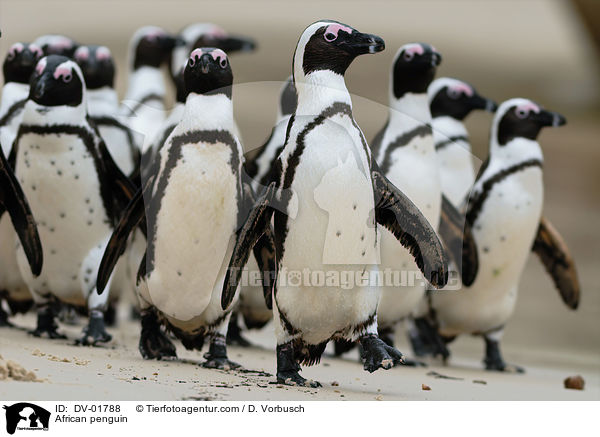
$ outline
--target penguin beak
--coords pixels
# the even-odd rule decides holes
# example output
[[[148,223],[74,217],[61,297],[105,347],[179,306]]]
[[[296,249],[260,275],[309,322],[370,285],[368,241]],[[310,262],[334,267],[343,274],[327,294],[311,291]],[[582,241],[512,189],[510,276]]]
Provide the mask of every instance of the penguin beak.
[[[29,98],[34,101],[38,101],[43,98],[48,87],[49,74],[45,73],[33,81],[30,87],[30,93]]]
[[[385,49],[385,41],[380,37],[375,35],[357,32],[353,31],[347,41],[342,47],[349,53],[354,56],[357,56],[365,54],[370,54],[380,52]]]
[[[566,118],[560,114],[555,112],[544,110],[542,110],[538,113],[532,114],[531,116],[540,126],[545,127],[556,127],[561,126],[566,124]]]
[[[23,52],[21,59],[21,65],[26,68],[29,68],[34,66],[36,62],[36,59],[34,54],[28,50],[27,50]]]
[[[215,43],[215,47],[220,48],[227,53],[240,52],[250,52],[256,49],[256,44],[254,40],[250,38],[237,36],[229,36]]]
[[[210,69],[211,60],[209,55],[204,55],[199,59],[198,64],[199,68],[202,73],[205,74],[209,73]]]
[[[476,93],[475,92],[471,98],[470,97],[472,109],[477,109],[484,110],[488,112],[495,112],[497,108],[497,104],[491,99],[484,98]]]

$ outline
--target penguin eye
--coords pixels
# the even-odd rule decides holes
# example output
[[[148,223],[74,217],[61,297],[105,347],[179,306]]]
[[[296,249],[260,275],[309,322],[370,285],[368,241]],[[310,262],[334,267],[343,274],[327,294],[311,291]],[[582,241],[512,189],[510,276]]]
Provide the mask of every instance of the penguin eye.
[[[529,114],[529,110],[528,110],[521,108],[517,108],[515,111],[516,114],[518,118],[523,119],[527,118]]]
[[[447,91],[448,96],[452,99],[456,100],[457,99],[461,96],[461,92],[455,89],[451,88],[450,87]]]
[[[188,64],[191,68],[192,67],[195,65],[195,58],[189,58],[188,60]]]
[[[62,79],[64,83],[68,83],[71,82],[72,78],[72,74],[67,74],[62,76]]]
[[[324,38],[327,42],[331,42],[337,39],[337,35],[331,32],[327,32],[324,34]]]
[[[7,55],[7,60],[9,60],[9,61],[14,59],[15,57],[15,52],[13,51],[9,51]]]
[[[412,52],[404,52],[403,57],[404,60],[407,61],[411,61],[414,57],[414,53]]]
[[[227,65],[227,59],[223,58],[221,58],[220,62],[220,66],[223,68],[225,68]]]

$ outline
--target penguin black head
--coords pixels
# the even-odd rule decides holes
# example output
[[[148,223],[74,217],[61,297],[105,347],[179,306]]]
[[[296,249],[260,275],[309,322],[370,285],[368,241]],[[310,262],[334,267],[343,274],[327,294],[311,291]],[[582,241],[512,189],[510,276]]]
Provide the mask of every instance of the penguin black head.
[[[463,120],[472,110],[479,109],[494,112],[497,107],[495,102],[479,95],[475,89],[468,83],[451,78],[440,78],[433,81],[428,89],[428,93],[432,117],[449,116],[457,120]]]
[[[231,99],[233,76],[227,55],[221,49],[213,48],[198,48],[191,53],[184,71],[184,78],[186,94],[192,93],[210,95],[219,94],[223,94]]]
[[[31,78],[29,99],[42,106],[78,106],[83,102],[84,82],[83,75],[79,67],[75,62],[64,56],[56,55],[50,55],[41,59],[37,64],[34,72]]]
[[[435,48],[428,44],[424,43],[410,43],[401,47],[396,54],[394,59],[392,71],[393,93],[395,98],[399,99],[407,93],[413,93],[418,94],[427,92],[428,87],[435,77],[436,71],[442,60],[440,53]]]
[[[35,44],[19,43],[12,44],[7,54],[3,64],[3,71],[5,83],[12,82],[28,84],[31,76],[38,61],[43,55],[41,48]]]
[[[380,52],[386,47],[383,39],[375,35],[362,33],[351,27],[336,21],[328,20],[321,20],[310,25],[303,32],[297,44],[293,65],[294,79],[298,81],[299,75],[307,76],[313,72],[327,70],[343,76],[348,67],[356,57],[363,54]]]
[[[548,126],[556,127],[566,124],[565,117],[555,112],[545,110],[535,103],[527,99],[515,98],[506,101],[501,104],[496,112],[493,123],[493,127],[496,131],[496,139],[499,145],[503,146],[515,138],[523,138],[535,141],[541,129]]]
[[[34,42],[37,45],[41,48],[46,56],[52,54],[72,57],[79,44],[69,37],[62,35],[52,35],[44,35],[37,38]]]
[[[297,106],[297,96],[296,89],[292,77],[289,77],[286,81],[280,93],[280,110],[282,116],[294,114]]]
[[[115,73],[115,64],[110,50],[106,46],[88,45],[78,47],[74,54],[74,59],[80,67],[84,76],[87,89],[97,89],[105,87],[113,88]]]
[[[180,43],[178,39],[160,28],[155,26],[146,26],[137,30],[131,40],[130,45],[130,50],[133,61],[133,68],[134,70],[144,66],[159,68],[169,57],[171,52],[176,45]]]

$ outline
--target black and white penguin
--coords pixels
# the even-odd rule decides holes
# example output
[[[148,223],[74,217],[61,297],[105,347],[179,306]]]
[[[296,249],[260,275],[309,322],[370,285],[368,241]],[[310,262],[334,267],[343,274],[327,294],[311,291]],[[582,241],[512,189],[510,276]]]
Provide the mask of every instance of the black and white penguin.
[[[127,178],[119,170],[97,132],[88,121],[85,83],[79,65],[65,56],[51,55],[41,59],[37,64],[31,82],[29,99],[26,104],[21,125],[12,152],[16,159],[15,172],[28,198],[37,223],[44,252],[44,267],[38,277],[32,275],[21,250],[17,250],[17,260],[21,274],[33,296],[38,308],[38,320],[34,335],[39,336],[46,334],[51,338],[60,338],[54,318],[57,302],[87,309],[91,318],[80,343],[93,344],[110,340],[110,335],[105,331],[103,316],[109,294],[98,295],[95,283],[96,273],[101,257],[114,225],[133,194],[133,188]]]
[[[245,172],[249,178],[254,192],[259,193],[274,180],[275,166],[276,161],[284,145],[287,126],[290,118],[296,108],[297,96],[291,75],[284,83],[280,90],[277,116],[275,124],[265,143],[254,153],[254,157],[245,160]],[[272,318],[272,310],[265,305],[263,284],[260,280],[260,269],[254,256],[251,256],[245,268],[245,274],[248,279],[249,283],[241,286],[238,307],[233,311],[230,321],[227,340],[229,344],[234,344],[242,346],[249,346],[250,344],[242,335],[242,329],[239,324],[238,315],[242,316],[246,329],[259,329],[265,326]]]
[[[187,95],[183,116],[159,152],[160,164],[125,212],[124,217],[113,235],[99,271],[99,287],[104,284],[131,231],[146,217],[148,242],[145,255],[140,265],[138,290],[142,311],[142,328],[139,349],[145,359],[175,356],[175,348],[159,325],[164,325],[189,349],[201,350],[206,338],[210,338],[210,345],[204,366],[215,368],[227,368],[237,366],[227,358],[225,341],[230,311],[221,309],[221,296],[226,268],[233,245],[233,237],[243,217],[245,196],[242,190],[241,172],[243,161],[242,147],[233,133],[232,72],[227,56],[221,49],[203,48],[192,51],[184,72],[185,87]]]
[[[90,45],[85,45],[77,48],[73,57],[80,67],[83,73],[87,89],[88,115],[99,130],[100,134],[113,158],[123,173],[127,175],[132,174],[139,161],[139,150],[137,149],[133,133],[129,128],[118,119],[119,103],[118,95],[114,87],[115,72],[116,68],[114,60],[110,51],[106,46]]]
[[[166,93],[166,83],[161,67],[168,59],[177,42],[176,38],[161,28],[154,26],[146,26],[137,30],[132,37],[129,44],[129,69],[128,86],[121,110],[124,121],[133,131],[143,137],[142,142],[138,147],[142,153],[150,146],[153,139],[164,120],[166,115],[165,99]]]
[[[16,43],[10,47],[3,64],[3,71],[5,83],[2,90],[2,98],[0,102],[0,143],[5,156],[9,155],[21,121],[24,109],[29,93],[29,81],[37,62],[43,55],[41,48],[34,44]],[[0,244],[0,293],[8,304],[11,313],[27,311],[33,304],[31,294],[22,278],[17,264],[15,247],[13,243],[15,239],[14,227],[8,214],[4,214],[0,219],[0,241],[8,243]],[[6,318],[6,314],[0,309],[0,324]]]
[[[439,332],[446,343],[461,334],[481,335],[486,343],[485,364],[487,370],[510,371],[522,371],[520,367],[507,365],[504,361],[499,346],[503,331],[514,310],[517,299],[519,281],[529,254],[533,250],[538,254],[554,281],[565,303],[572,309],[577,308],[580,294],[575,265],[563,240],[546,219],[542,218],[543,196],[542,150],[536,139],[541,129],[546,126],[560,126],[566,123],[564,116],[543,109],[531,100],[515,98],[501,104],[495,114],[491,129],[489,158],[481,169],[469,198],[466,217],[473,230],[479,258],[479,271],[472,285],[455,292],[431,294],[431,304]],[[442,347],[441,353],[447,358],[448,352]]]
[[[47,34],[39,37],[33,42],[43,50],[45,56],[52,54],[65,56],[68,57],[72,57],[79,44],[71,38],[63,35],[53,34]]]
[[[2,89],[2,97],[0,101],[0,142],[3,148],[3,152],[8,156],[17,132],[22,116],[22,112],[29,94],[29,82],[35,66],[37,62],[43,55],[41,48],[37,45],[18,42],[14,44],[10,47],[3,64],[4,85]]]
[[[377,310],[380,294],[378,287],[367,279],[378,272],[378,235],[376,222],[392,230],[401,243],[410,248],[427,279],[437,286],[444,286],[447,280],[447,264],[443,250],[434,230],[412,202],[387,180],[373,159],[363,134],[353,118],[351,101],[344,79],[345,71],[357,56],[382,51],[385,43],[380,37],[359,32],[351,27],[334,21],[324,20],[309,25],[301,35],[293,59],[293,75],[298,98],[297,107],[288,124],[285,145],[277,162],[277,177],[258,199],[238,237],[226,279],[222,305],[226,309],[233,299],[243,266],[248,259],[252,246],[268,228],[273,215],[279,281],[272,294],[267,295],[267,304],[273,306],[277,347],[277,379],[279,383],[318,386],[317,382],[309,382],[299,375],[300,364],[317,364],[329,340],[342,339],[361,342],[365,370],[372,372],[380,368],[388,369],[402,360],[402,354],[379,339],[377,332]],[[355,273],[364,279],[344,290],[340,285],[340,276]]]
[[[452,78],[444,77],[435,80],[429,85],[428,94],[430,108],[433,119],[432,124],[436,152],[438,159],[442,191],[454,206],[459,207],[472,187],[475,180],[475,174],[472,159],[471,147],[465,125],[463,120],[474,110],[478,109],[494,112],[497,106],[495,102],[479,95],[473,86],[465,82]]]

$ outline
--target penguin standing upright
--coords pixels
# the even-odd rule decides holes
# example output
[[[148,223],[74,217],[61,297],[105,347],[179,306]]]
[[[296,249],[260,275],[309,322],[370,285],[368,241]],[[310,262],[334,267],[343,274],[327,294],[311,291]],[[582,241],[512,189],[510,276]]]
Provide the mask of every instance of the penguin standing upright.
[[[491,100],[480,96],[470,84],[453,78],[444,77],[435,80],[428,86],[428,95],[431,114],[433,118],[432,125],[436,152],[438,159],[442,190],[444,194],[454,206],[459,207],[473,185],[475,177],[469,140],[463,121],[473,110],[478,109],[494,112],[497,105]]]
[[[35,44],[19,43],[12,44],[5,58],[3,65],[4,85],[2,89],[2,97],[0,101],[0,139],[5,155],[9,155],[14,140],[22,117],[22,112],[29,94],[29,83],[31,75],[37,62],[43,55],[41,48]]]
[[[383,174],[411,200],[422,212],[432,227],[437,230],[440,219],[442,197],[437,158],[435,152],[427,94],[427,89],[434,77],[442,56],[428,43],[412,43],[402,46],[397,52],[392,63],[389,92],[389,116],[386,124],[373,141],[373,154]],[[381,226],[381,270],[394,272],[393,281],[383,285],[381,300],[378,310],[379,335],[388,345],[393,345],[396,326],[402,320],[408,321],[422,301],[425,293],[425,284],[407,273],[417,272],[411,253],[399,245],[391,232]]]
[[[69,37],[63,35],[53,34],[46,35],[43,35],[35,39],[33,43],[38,46],[43,50],[44,55],[48,55],[52,54],[65,56],[71,58],[79,45],[76,41]]]
[[[139,349],[145,359],[175,356],[175,347],[159,327],[162,323],[189,349],[202,350],[205,338],[210,337],[210,345],[204,366],[218,368],[227,368],[237,366],[227,359],[225,339],[230,311],[221,309],[221,291],[234,236],[246,210],[242,205],[247,201],[242,190],[241,171],[243,160],[242,148],[233,133],[232,72],[227,56],[221,49],[201,48],[191,52],[184,74],[187,97],[183,116],[160,151],[160,165],[126,210],[102,260],[98,276],[99,288],[105,283],[130,233],[143,220],[146,203],[147,249],[139,270],[138,292],[142,308],[142,328]]]
[[[5,83],[2,90],[2,98],[0,104],[0,142],[4,156],[9,155],[21,121],[26,101],[29,94],[29,81],[37,62],[43,55],[41,48],[34,44],[20,43],[15,43],[10,48],[3,64],[3,71]],[[15,239],[14,227],[8,214],[4,214],[0,218],[0,263],[0,292],[8,304],[12,313],[27,311],[33,303],[31,295],[25,283],[22,278],[17,264],[15,247],[13,243]],[[0,308],[0,323],[6,319],[6,315]]]
[[[506,101],[499,106],[494,117],[491,130],[489,157],[480,171],[468,201],[466,220],[472,227],[479,258],[479,270],[472,285],[455,292],[433,294],[430,302],[439,332],[446,343],[461,334],[481,335],[485,341],[485,365],[487,370],[510,371],[522,371],[520,367],[507,365],[504,361],[499,346],[503,331],[515,308],[519,281],[531,248],[538,254],[554,281],[565,303],[572,309],[577,308],[580,294],[574,263],[561,237],[547,220],[541,217],[543,202],[542,151],[536,139],[542,127],[564,125],[566,119],[558,114],[544,110],[532,101],[518,98]],[[440,352],[447,358],[448,353],[444,346]]]
[[[90,118],[98,129],[99,132],[114,160],[124,174],[131,175],[139,161],[139,151],[136,146],[133,133],[129,128],[118,120],[119,102],[117,93],[114,88],[115,64],[110,50],[106,46],[86,45],[78,47],[73,56],[83,72],[87,90],[88,112]]]
[[[376,222],[392,230],[402,244],[409,246],[426,278],[439,287],[447,282],[447,264],[443,250],[434,230],[410,200],[386,179],[373,160],[363,134],[353,118],[351,101],[344,79],[345,71],[358,55],[383,51],[385,42],[379,37],[359,32],[351,27],[334,21],[324,20],[309,25],[301,35],[293,59],[293,75],[298,98],[297,107],[288,124],[285,146],[277,162],[277,177],[258,199],[237,239],[225,282],[222,305],[226,309],[232,301],[244,265],[254,244],[269,227],[273,216],[279,280],[276,288],[266,296],[268,305],[273,307],[277,345],[277,379],[279,383],[318,386],[317,382],[309,382],[299,374],[301,362],[308,365],[317,364],[329,340],[342,339],[361,342],[365,370],[372,372],[380,368],[388,369],[402,360],[402,354],[379,339],[377,332],[377,308],[380,294],[377,286],[367,279],[378,272],[378,235]],[[340,276],[351,273],[363,279],[344,288],[339,285]]]
[[[39,276],[33,277],[20,249],[17,253],[17,259],[22,276],[32,294],[38,308],[37,328],[32,333],[38,336],[46,334],[51,338],[60,338],[54,318],[57,302],[88,309],[90,319],[80,343],[93,344],[110,340],[110,335],[105,331],[103,315],[109,293],[100,296],[96,290],[96,271],[113,226],[131,197],[133,189],[129,181],[119,170],[97,132],[88,122],[85,82],[79,65],[65,56],[51,55],[41,59],[37,64],[31,82],[30,96],[25,108],[21,125],[13,147],[13,154],[16,158],[15,172],[28,198],[37,222],[44,253],[44,266]]]
[[[166,86],[161,67],[167,61],[170,54],[177,42],[176,38],[157,26],[146,26],[137,30],[132,37],[129,44],[129,70],[128,87],[121,110],[122,115],[126,120],[126,124],[135,132],[143,136],[142,143],[137,145],[142,154],[149,148],[153,139],[165,118],[166,109],[165,104]]]

